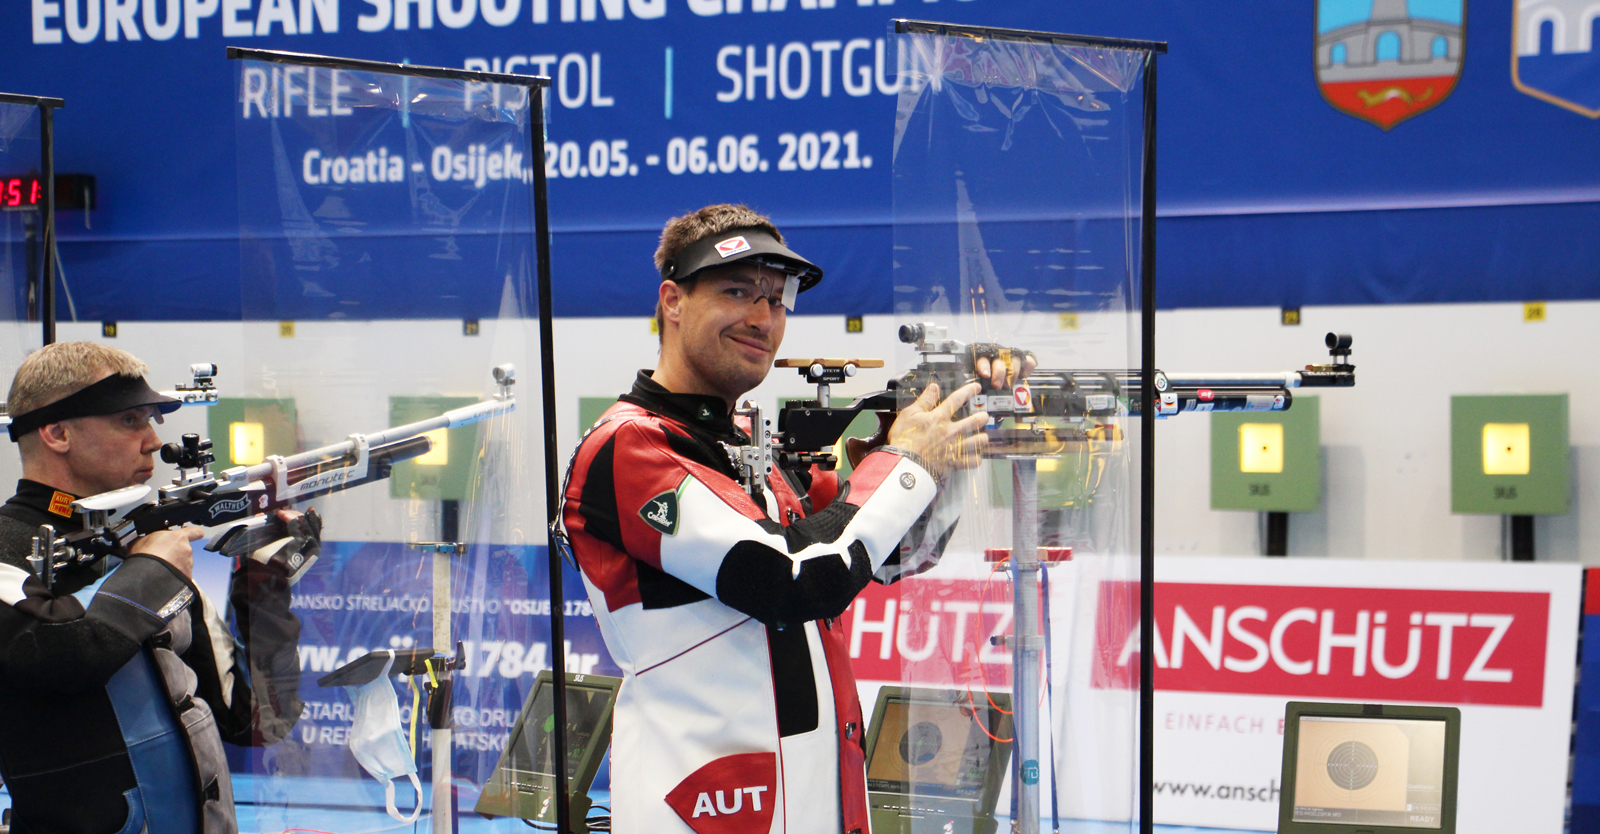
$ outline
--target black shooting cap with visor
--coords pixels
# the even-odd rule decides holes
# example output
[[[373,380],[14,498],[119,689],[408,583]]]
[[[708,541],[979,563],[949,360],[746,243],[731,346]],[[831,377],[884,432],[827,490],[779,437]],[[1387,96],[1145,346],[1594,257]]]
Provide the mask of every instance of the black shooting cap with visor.
[[[798,280],[797,292],[803,292],[815,286],[822,280],[823,270],[786,247],[768,230],[758,227],[740,227],[704,237],[684,247],[665,263],[661,271],[662,280],[680,281],[704,269],[756,259],[765,265],[782,270]]]
[[[151,388],[143,377],[113,373],[109,376],[56,401],[24,413],[13,416],[7,429],[12,442],[46,425],[73,418],[114,414],[140,406],[155,406],[161,414],[171,413],[183,405],[180,400],[160,394]]]

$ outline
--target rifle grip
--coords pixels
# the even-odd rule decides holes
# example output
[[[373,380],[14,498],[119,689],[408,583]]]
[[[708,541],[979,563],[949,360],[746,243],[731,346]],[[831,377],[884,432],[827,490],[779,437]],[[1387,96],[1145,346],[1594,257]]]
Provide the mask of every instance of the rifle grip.
[[[887,443],[889,430],[897,416],[897,412],[876,412],[878,423],[876,431],[867,438],[845,438],[845,450],[846,456],[852,468],[856,467],[862,458],[875,449]]]

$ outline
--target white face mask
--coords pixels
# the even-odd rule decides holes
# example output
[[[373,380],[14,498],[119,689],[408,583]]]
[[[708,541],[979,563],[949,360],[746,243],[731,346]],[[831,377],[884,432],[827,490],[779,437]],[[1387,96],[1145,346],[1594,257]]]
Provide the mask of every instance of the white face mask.
[[[387,812],[401,822],[414,822],[419,818],[422,807],[420,782],[417,775],[417,766],[403,730],[398,707],[398,700],[389,676],[395,657],[392,651],[382,671],[373,681],[351,688],[355,711],[352,731],[349,738],[350,749],[363,768],[386,786]],[[410,817],[405,817],[397,810],[394,779],[407,775],[416,791],[417,803]]]

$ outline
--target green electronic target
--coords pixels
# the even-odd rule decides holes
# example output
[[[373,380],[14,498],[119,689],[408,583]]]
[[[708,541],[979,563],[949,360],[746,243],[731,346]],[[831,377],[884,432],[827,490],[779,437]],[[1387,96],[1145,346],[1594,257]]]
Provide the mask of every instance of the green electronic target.
[[[608,409],[619,400],[615,397],[580,397],[579,401],[577,437],[581,437],[589,431],[604,413]]]
[[[222,398],[214,405],[207,407],[208,434],[213,443],[214,471],[220,471],[237,466],[249,466],[263,462],[268,455],[289,456],[301,451],[297,429],[297,415],[294,399],[252,398]]]
[[[1313,396],[1296,396],[1287,411],[1216,413],[1211,417],[1211,505],[1213,510],[1243,510],[1263,512],[1314,512],[1320,507],[1322,495],[1319,398]]]
[[[1456,395],[1451,399],[1451,473],[1453,513],[1521,516],[1566,514],[1570,507],[1570,463],[1568,423],[1568,394],[1542,395]]]
[[[454,428],[434,430],[423,434],[433,442],[432,450],[420,456],[395,463],[390,481],[390,493],[393,498],[435,500],[467,500],[477,462],[478,424],[471,424]],[[476,404],[480,401],[471,397],[415,396],[390,397],[390,426],[398,426],[439,416],[450,410]]]

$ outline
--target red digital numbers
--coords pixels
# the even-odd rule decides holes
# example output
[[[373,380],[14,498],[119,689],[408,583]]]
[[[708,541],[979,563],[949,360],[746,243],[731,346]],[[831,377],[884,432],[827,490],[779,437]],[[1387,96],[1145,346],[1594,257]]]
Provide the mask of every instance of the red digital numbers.
[[[28,209],[38,207],[42,198],[42,181],[34,177],[14,177],[0,180],[0,208],[9,209],[17,208]]]

